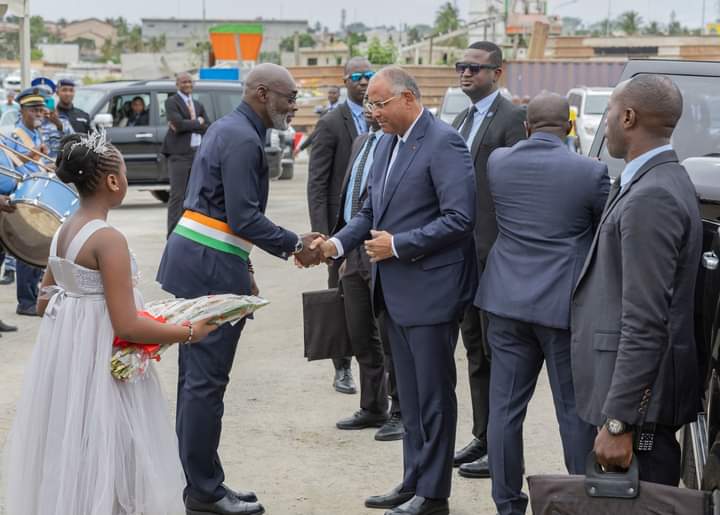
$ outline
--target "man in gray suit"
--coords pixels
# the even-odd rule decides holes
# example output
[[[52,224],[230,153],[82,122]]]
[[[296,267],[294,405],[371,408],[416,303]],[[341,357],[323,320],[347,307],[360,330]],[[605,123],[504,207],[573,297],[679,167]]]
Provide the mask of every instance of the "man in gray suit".
[[[700,377],[694,333],[694,307],[695,285],[701,253],[702,227],[695,189],[670,144],[671,135],[682,113],[682,95],[676,85],[668,77],[644,74],[619,85],[612,94],[608,107],[606,136],[610,156],[625,159],[626,166],[614,184],[584,268],[574,291],[572,309],[572,365],[579,415],[586,421],[601,428],[595,442],[597,460],[602,466],[628,468],[635,449],[642,480],[677,486],[680,476],[680,450],[675,434],[679,427],[695,418],[700,408]]]
[[[488,342],[491,350],[490,407],[488,430],[488,451],[493,497],[500,515],[525,514],[528,498],[522,493],[523,461],[522,424],[544,361],[547,368],[563,445],[565,464],[570,474],[584,473],[586,456],[591,451],[596,429],[579,418],[576,412],[570,361],[570,298],[608,195],[609,181],[606,164],[570,152],[564,142],[571,128],[568,101],[562,96],[545,93],[538,96],[529,104],[527,126],[530,138],[507,148],[495,149],[488,162],[488,183],[495,207],[499,233],[488,257],[474,303],[488,315]]]

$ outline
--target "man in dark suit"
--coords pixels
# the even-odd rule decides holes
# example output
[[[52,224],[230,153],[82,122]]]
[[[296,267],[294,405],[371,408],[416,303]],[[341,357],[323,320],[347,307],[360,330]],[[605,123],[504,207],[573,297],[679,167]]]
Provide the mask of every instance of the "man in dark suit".
[[[498,88],[503,63],[501,49],[493,43],[484,41],[474,43],[466,50],[461,61],[455,64],[461,88],[473,103],[454,120],[453,126],[458,129],[470,148],[474,164],[477,192],[477,215],[475,229],[475,242],[479,272],[482,273],[489,251],[497,235],[494,207],[487,183],[486,170],[488,157],[496,148],[508,147],[525,138],[525,112],[502,96]],[[469,306],[461,324],[462,339],[467,353],[469,378],[473,416],[472,441],[455,454],[454,465],[460,467],[460,474],[466,477],[489,477],[487,454],[487,436],[490,370],[489,353],[485,336],[486,319],[483,313],[473,306]]]
[[[319,119],[312,136],[312,146],[308,167],[308,202],[310,219],[312,230],[325,235],[329,234],[339,213],[341,188],[349,162],[353,142],[358,135],[367,133],[368,128],[364,116],[363,102],[369,80],[373,74],[369,61],[362,57],[356,57],[349,60],[345,67],[345,85],[347,89],[347,100]],[[355,394],[356,390],[350,367],[350,357],[333,360],[335,368],[334,388],[341,393]],[[338,286],[338,263],[331,263],[328,267],[328,284],[331,289]]]
[[[365,502],[367,507],[391,509],[385,515],[447,515],[452,473],[452,462],[457,414],[454,351],[458,334],[458,320],[474,293],[477,269],[474,260],[472,234],[475,212],[475,190],[471,160],[467,147],[455,131],[423,109],[416,80],[400,67],[387,67],[371,80],[368,89],[369,105],[386,135],[378,143],[367,198],[362,208],[344,229],[322,245],[324,255],[331,257],[341,256],[364,243],[372,263],[373,303],[375,310],[385,310],[406,435],[403,442],[404,472],[402,483],[386,495],[369,497]]]
[[[176,79],[177,93],[167,98],[164,106],[169,127],[162,145],[161,151],[167,158],[168,173],[170,182],[170,194],[168,203],[167,224],[167,233],[169,237],[182,215],[183,203],[190,172],[195,154],[202,140],[202,135],[207,130],[208,122],[204,106],[199,101],[192,99],[193,81],[192,76],[188,73],[179,73]]]
[[[257,288],[249,262],[249,255],[254,245],[283,260],[295,254],[296,260],[305,265],[320,264],[321,254],[309,248],[318,233],[300,236],[275,224],[265,216],[269,190],[269,173],[264,151],[265,131],[270,128],[285,130],[297,109],[295,81],[287,70],[277,65],[266,63],[257,66],[247,75],[243,103],[211,126],[194,162],[184,206],[186,210],[167,242],[157,276],[163,289],[179,298],[193,298],[210,294],[229,293],[248,295]],[[179,349],[178,395],[176,421],[180,455],[187,481],[185,504],[188,513],[228,515],[260,515],[265,511],[252,492],[235,492],[224,484],[224,473],[218,453],[224,407],[223,401],[239,338],[245,324],[245,320],[235,325],[225,324],[202,341]]]
[[[610,156],[625,159],[626,166],[614,184],[588,257],[575,289],[572,307],[572,367],[579,415],[586,421],[601,428],[595,442],[595,451],[599,463],[606,467],[628,468],[635,452],[642,480],[677,486],[680,478],[680,450],[675,434],[679,427],[695,419],[700,409],[700,377],[694,333],[695,286],[702,247],[702,225],[695,188],[670,145],[671,135],[682,113],[682,94],[668,77],[644,74],[618,85],[610,98],[606,120],[606,136]]]
[[[337,428],[347,430],[380,427],[374,436],[377,441],[391,441],[403,439],[404,433],[391,354],[384,321],[375,317],[372,306],[371,268],[369,258],[362,246],[347,252],[339,271],[350,340],[360,369],[360,403],[361,409],[348,418],[338,421]],[[361,208],[367,196],[367,186],[377,144],[383,133],[366,104],[365,115],[369,133],[358,136],[353,144],[350,162],[342,187],[341,206],[333,234],[341,230]],[[388,392],[392,399],[390,415],[388,419]]]
[[[491,351],[490,402],[488,449],[493,498],[499,515],[523,515],[529,499],[522,492],[524,463],[523,452],[523,421],[542,366],[546,364],[562,441],[566,468],[570,474],[584,474],[586,457],[592,448],[596,430],[577,416],[570,360],[570,300],[575,282],[588,251],[608,194],[609,180],[605,164],[569,151],[564,141],[571,128],[568,102],[563,96],[541,93],[529,104],[527,113],[529,138],[509,148],[498,149],[491,154],[487,167],[488,186],[495,206],[499,235],[491,248],[474,303],[488,316],[487,338]]]

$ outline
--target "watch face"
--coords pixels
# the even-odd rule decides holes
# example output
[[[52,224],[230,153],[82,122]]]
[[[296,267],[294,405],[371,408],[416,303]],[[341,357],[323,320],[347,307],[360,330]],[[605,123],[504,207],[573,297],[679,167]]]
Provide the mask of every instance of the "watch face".
[[[624,424],[621,422],[617,420],[609,420],[608,423],[608,431],[612,434],[620,434],[624,429]]]

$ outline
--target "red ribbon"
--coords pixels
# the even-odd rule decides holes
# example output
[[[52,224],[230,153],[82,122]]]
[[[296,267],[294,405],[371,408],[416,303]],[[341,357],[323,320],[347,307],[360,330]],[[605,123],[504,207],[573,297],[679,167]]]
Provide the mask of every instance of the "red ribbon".
[[[137,348],[151,359],[158,361],[160,361],[160,355],[155,355],[161,347],[161,344],[131,342],[116,336],[113,341],[113,347],[126,348],[130,347]],[[139,311],[137,316],[144,318],[154,320],[161,323],[167,323],[167,319],[162,316],[155,316],[146,311]]]

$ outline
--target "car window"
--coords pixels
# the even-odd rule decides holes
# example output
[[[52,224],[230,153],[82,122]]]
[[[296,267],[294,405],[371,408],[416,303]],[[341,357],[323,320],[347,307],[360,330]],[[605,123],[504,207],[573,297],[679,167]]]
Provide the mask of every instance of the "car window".
[[[446,95],[442,108],[443,114],[448,114],[457,115],[469,106],[471,102],[468,96],[463,93],[458,94],[450,94]]]
[[[93,108],[102,100],[106,93],[103,91],[97,89],[83,88],[77,88],[73,102],[74,106],[88,113],[92,113]]]
[[[140,92],[121,95],[111,97],[110,101],[106,106],[104,112],[110,113],[113,118],[113,127],[133,127],[146,126],[150,125],[151,96],[149,92]]]
[[[683,113],[674,131],[671,141],[681,163],[690,158],[707,156],[720,157],[720,77],[706,77],[669,75],[681,90],[683,97]],[[617,177],[624,167],[624,161],[617,159],[611,158],[607,150],[607,140],[603,138],[600,154],[601,159],[607,163],[611,176]]]
[[[576,93],[573,93],[569,95],[568,103],[569,102],[570,107],[576,107],[579,112],[580,109],[581,99],[582,99],[581,95],[580,95]]]
[[[219,118],[233,111],[242,101],[243,95],[243,91],[237,90],[239,91],[219,91],[215,92],[217,104],[216,103],[218,109],[217,118]]]
[[[587,95],[584,108],[584,114],[597,115],[602,115],[606,108],[609,100],[610,94],[591,94]]]
[[[208,91],[202,91],[198,92],[194,91],[192,95],[193,99],[199,101],[205,109],[207,118],[211,122],[215,120],[213,104],[212,103],[212,93]],[[167,98],[176,94],[176,92],[157,92],[157,98],[159,115],[160,125],[165,125],[167,122],[167,117],[165,105]]]

